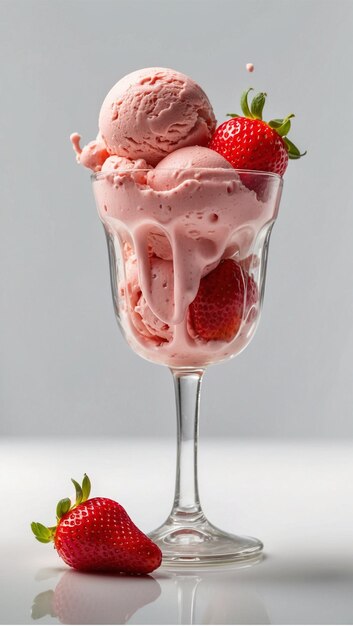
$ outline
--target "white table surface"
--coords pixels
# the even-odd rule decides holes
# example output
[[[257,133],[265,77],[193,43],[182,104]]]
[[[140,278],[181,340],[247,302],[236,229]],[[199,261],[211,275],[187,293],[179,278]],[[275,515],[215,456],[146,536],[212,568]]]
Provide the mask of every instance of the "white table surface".
[[[175,444],[172,440],[81,440],[4,440],[0,445],[0,462],[1,514],[0,518],[1,584],[0,620],[2,624],[192,624],[353,624],[353,442],[321,443],[200,440],[200,491],[204,510],[211,521],[226,530],[260,537],[265,542],[265,558],[260,564],[245,568],[221,567],[215,570],[169,571],[161,568],[146,578],[117,577],[81,574],[70,569],[61,562],[52,546],[38,543],[31,534],[29,523],[34,520],[50,525],[54,523],[56,503],[61,497],[74,496],[70,478],[80,479],[86,471],[92,480],[92,495],[111,497],[122,504],[139,527],[147,533],[165,519],[171,505],[174,484]]]

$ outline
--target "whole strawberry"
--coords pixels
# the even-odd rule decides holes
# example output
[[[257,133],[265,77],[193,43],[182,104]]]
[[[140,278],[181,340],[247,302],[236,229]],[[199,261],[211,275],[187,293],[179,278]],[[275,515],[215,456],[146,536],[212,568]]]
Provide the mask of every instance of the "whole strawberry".
[[[112,570],[132,574],[148,574],[160,566],[162,557],[159,547],[155,544],[135,526],[123,507],[115,501],[100,497],[89,499],[91,485],[88,478],[85,474],[81,485],[72,479],[76,492],[76,502],[72,506],[69,498],[65,498],[58,503],[56,512],[57,516],[57,525],[52,527],[46,527],[39,523],[33,522],[31,528],[38,541],[45,543],[52,541],[60,557],[70,566],[79,570]]]
[[[189,307],[189,322],[194,333],[199,337],[205,340],[216,340],[231,341],[239,331],[242,321],[247,315],[250,309],[258,301],[258,290],[254,280],[234,259],[227,259],[220,262],[217,267],[201,279],[199,289],[196,297]]]
[[[262,114],[267,94],[262,92],[256,95],[249,106],[248,101],[248,95],[252,88],[242,93],[241,106],[244,117],[237,114],[229,114],[231,118],[220,125],[216,130],[208,146],[220,154],[229,161],[234,168],[239,169],[263,171],[270,172],[283,176],[288,164],[288,159],[297,159],[303,156],[298,149],[287,137],[291,127],[291,118],[295,117],[292,113],[283,119],[276,119],[267,123],[262,120]]]

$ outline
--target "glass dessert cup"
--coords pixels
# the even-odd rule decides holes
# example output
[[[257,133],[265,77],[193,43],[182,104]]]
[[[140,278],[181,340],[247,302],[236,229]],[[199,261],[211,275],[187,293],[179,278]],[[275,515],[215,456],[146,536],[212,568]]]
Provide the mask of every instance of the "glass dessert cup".
[[[258,539],[230,534],[215,527],[206,518],[200,504],[197,474],[197,455],[201,382],[206,366],[234,357],[246,347],[253,336],[258,323],[263,301],[270,234],[278,212],[283,179],[271,173],[222,169],[194,168],[173,170],[151,170],[121,170],[95,173],[92,177],[94,193],[100,218],[104,227],[108,244],[111,284],[115,315],[125,338],[136,353],[150,361],[168,366],[174,378],[177,416],[177,459],[175,493],[171,512],[165,523],[148,535],[162,550],[164,566],[207,566],[247,560],[258,560],[264,545]],[[230,264],[237,277],[234,305],[234,324],[228,334],[217,336],[218,313],[222,311],[222,302],[215,302],[208,315],[210,326],[205,335],[193,307],[200,287],[225,261]]]

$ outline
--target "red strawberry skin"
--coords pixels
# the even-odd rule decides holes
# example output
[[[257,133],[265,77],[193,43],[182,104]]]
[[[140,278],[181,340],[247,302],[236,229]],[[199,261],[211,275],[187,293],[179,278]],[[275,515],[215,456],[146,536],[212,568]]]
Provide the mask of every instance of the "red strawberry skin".
[[[234,117],[221,124],[216,130],[208,146],[227,159],[232,166],[237,169],[242,169],[272,172],[281,176],[285,173],[288,163],[288,152],[281,136],[264,121],[245,117]]]
[[[256,284],[251,275],[241,268],[240,264],[232,259],[227,259],[220,262],[218,266],[207,275],[201,279],[199,289],[196,297],[189,307],[189,317],[191,326],[196,335],[205,340],[220,340],[229,342],[235,337],[239,330],[242,320],[246,315],[252,305],[258,301],[258,292]]]
[[[162,554],[158,546],[154,543],[136,527],[122,506],[115,501],[105,498],[92,498],[74,508],[61,518],[55,534],[54,541],[57,552],[68,565],[79,570],[111,570],[133,574],[146,574],[151,572],[161,565]]]

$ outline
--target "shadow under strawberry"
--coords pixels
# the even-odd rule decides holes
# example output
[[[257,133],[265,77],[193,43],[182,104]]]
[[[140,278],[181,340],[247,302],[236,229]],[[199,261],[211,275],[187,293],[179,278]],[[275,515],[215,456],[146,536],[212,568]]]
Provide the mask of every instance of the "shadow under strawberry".
[[[152,577],[148,575],[134,577],[121,574],[103,574],[85,573],[69,570],[64,573],[54,590],[48,590],[40,593],[34,598],[31,615],[33,620],[38,620],[48,615],[57,618],[64,624],[125,624],[137,610],[154,601],[160,596],[161,588],[158,582]]]

